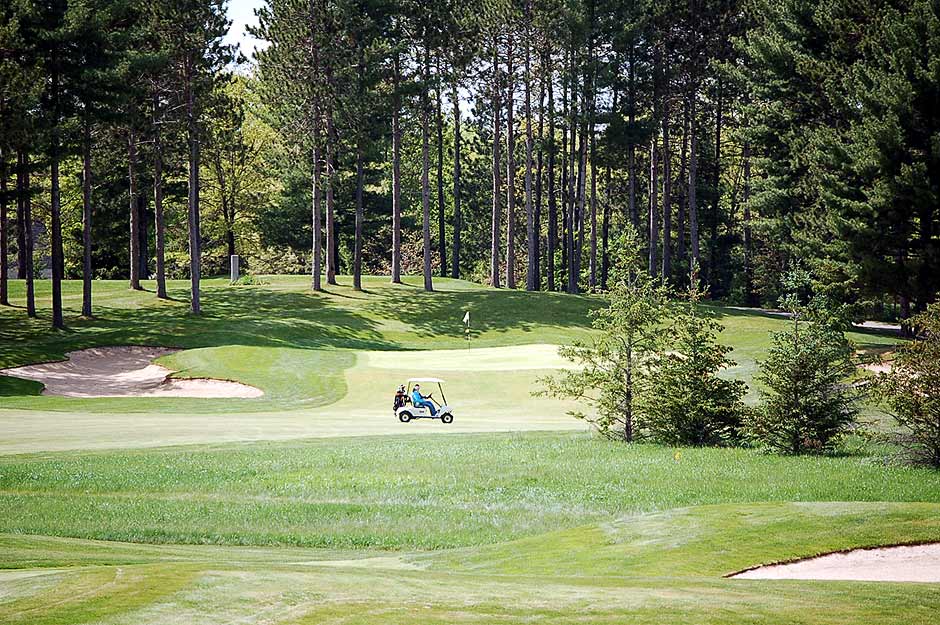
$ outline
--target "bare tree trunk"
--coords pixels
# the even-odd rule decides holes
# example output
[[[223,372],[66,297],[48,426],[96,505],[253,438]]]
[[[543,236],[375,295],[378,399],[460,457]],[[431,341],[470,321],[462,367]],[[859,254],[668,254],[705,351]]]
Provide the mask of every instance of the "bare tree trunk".
[[[493,57],[492,62],[493,118],[493,181],[491,229],[491,255],[490,276],[492,287],[500,288],[500,265],[499,267],[501,228],[500,222],[501,210],[499,199],[501,192],[501,160],[500,156],[501,144],[501,88],[499,72],[499,47],[498,34],[494,33],[492,39]]]
[[[744,266],[745,276],[745,300],[747,305],[752,306],[757,305],[753,287],[753,260],[751,214],[750,205],[750,190],[751,172],[750,149],[749,143],[745,142],[743,146],[744,171],[743,192]]]
[[[59,80],[57,58],[53,58],[52,91],[54,102],[54,118],[52,123],[50,159],[51,211],[52,309],[52,328],[60,329],[64,328],[64,322],[62,298],[62,282],[64,275],[64,260],[61,223],[61,204],[59,164],[60,157],[59,150]]]
[[[662,151],[663,173],[663,196],[662,200],[663,226],[662,269],[662,275],[664,279],[670,279],[672,274],[672,179],[670,141],[670,115],[668,98],[664,104],[664,110],[662,127],[663,131]]]
[[[610,263],[609,243],[610,235],[610,224],[612,212],[613,193],[612,184],[612,167],[608,158],[605,176],[605,203],[603,211],[603,217],[601,267],[601,289],[606,291],[608,286]],[[613,90],[611,113],[619,116],[619,89],[615,86]],[[615,70],[619,75],[620,67],[619,54],[615,62]]]
[[[26,268],[26,231],[24,215],[24,205],[25,193],[23,187],[24,174],[23,167],[23,159],[24,153],[22,149],[18,149],[16,155],[16,214],[15,218],[17,231],[17,279],[25,280],[27,275]]]
[[[9,224],[7,211],[8,207],[8,181],[7,158],[6,154],[0,147],[0,305],[9,306],[8,285],[8,240]]]
[[[525,54],[524,59],[524,111],[526,127],[526,160],[524,177],[527,245],[527,264],[526,287],[529,291],[537,291],[539,283],[538,234],[535,221],[535,212],[533,202],[533,145],[531,91],[531,55],[528,23],[527,21],[524,43]],[[526,6],[527,19],[530,18],[530,6],[528,0]]]
[[[33,260],[33,251],[34,247],[31,207],[30,170],[31,166],[29,156],[25,151],[21,150],[18,153],[18,164],[17,181],[19,204],[18,208],[20,232],[22,236],[21,252],[20,256],[26,288],[26,297],[27,315],[32,318],[36,318]]]
[[[554,70],[551,65],[550,52],[546,52],[546,57],[548,64],[547,74],[548,122],[548,162],[547,166],[548,198],[547,275],[547,289],[553,292],[556,288],[555,265],[555,257],[558,238],[557,225],[557,203],[555,180],[555,165],[556,145],[553,84],[554,80]]]
[[[317,292],[322,290],[321,276],[322,272],[322,196],[322,174],[319,119],[316,124],[313,152],[312,193],[312,262],[311,266],[312,278],[312,289]]]
[[[631,222],[637,234],[640,234],[639,210],[636,200],[637,179],[636,162],[636,147],[634,142],[631,138],[628,150],[628,210]],[[631,45],[628,74],[629,88],[629,102],[628,117],[629,125],[632,131],[635,125],[636,121],[635,50],[633,45]]]
[[[86,317],[92,317],[92,212],[91,195],[92,191],[91,148],[91,124],[87,116],[83,120],[83,135],[82,150],[83,164],[82,187],[82,231],[83,253],[83,286],[82,315]]]
[[[443,175],[444,171],[444,145],[442,99],[442,71],[439,53],[436,58],[437,78],[435,89],[435,118],[437,141],[437,169],[436,182],[438,217],[438,252],[440,263],[440,277],[448,277],[445,222],[444,185]]]
[[[400,85],[400,54],[396,49],[393,59],[393,99],[392,122],[392,147],[393,155],[392,178],[392,252],[391,283],[401,283],[401,171],[400,164],[401,140],[400,117],[401,104]]]
[[[139,270],[139,242],[140,238],[139,227],[139,218],[137,172],[137,147],[136,130],[132,126],[128,130],[128,159],[129,181],[129,218],[130,230],[129,252],[130,274],[130,289],[141,290]]]
[[[430,104],[429,100],[430,78],[430,55],[429,44],[425,42],[423,65],[423,82],[421,98],[422,168],[422,180],[423,246],[423,263],[424,285],[425,291],[433,291],[431,263],[430,208],[430,194],[429,171],[430,166],[429,141],[429,130]]]
[[[713,178],[714,196],[712,205],[711,234],[709,244],[708,283],[710,289],[714,289],[717,278],[717,231],[720,220],[720,202],[721,192],[720,188],[721,172],[721,149],[723,118],[723,80],[719,72],[717,83],[715,130],[715,169]]]
[[[157,297],[161,299],[167,299],[165,267],[165,224],[163,206],[163,152],[161,132],[162,115],[160,111],[159,96],[154,94],[154,198],[156,271]]]
[[[545,68],[547,64],[545,51],[541,51],[539,59],[538,131],[538,142],[536,162],[534,217],[536,269],[538,273],[536,277],[536,289],[541,288],[541,280],[543,272],[542,261],[542,251],[543,247],[541,238],[543,211],[544,170],[544,156],[545,136],[544,132],[545,112]],[[551,262],[548,258],[546,264]]]
[[[363,162],[364,154],[363,138],[364,130],[363,126],[364,122],[360,120],[356,125],[356,175],[355,208],[354,254],[353,263],[353,288],[358,291],[362,290],[362,260],[364,207],[363,203],[364,181],[364,166]],[[358,56],[357,79],[357,91],[360,102],[365,101],[365,85],[364,81],[365,65],[364,51],[360,42]]]
[[[576,178],[575,170],[577,149],[577,93],[575,79],[574,40],[569,51],[569,74],[570,90],[569,113],[569,142],[568,169],[569,173],[568,184],[568,213],[566,239],[566,245],[568,252],[567,281],[567,292],[573,294],[577,293],[580,268],[580,258],[578,257],[574,232],[579,220],[577,213],[581,175],[584,171],[579,171]]]
[[[333,105],[330,101],[327,106],[327,121],[326,174],[326,269],[327,284],[336,286],[336,246],[334,185],[335,187],[335,156],[336,134],[333,116]]]
[[[364,210],[363,201],[364,172],[363,161],[363,149],[361,136],[357,137],[356,152],[356,173],[355,212],[354,254],[353,273],[353,288],[356,290],[362,290],[362,283],[361,279],[362,269],[362,245]]]
[[[695,111],[695,91],[691,94],[690,115],[689,162],[688,197],[690,229],[690,237],[692,264],[699,269],[701,265],[700,260],[699,228],[697,199],[697,145]]]
[[[577,229],[578,235],[575,247],[574,264],[574,279],[572,293],[579,293],[579,281],[582,264],[586,224],[587,158],[588,150],[587,113],[584,109],[587,103],[583,99],[581,113],[581,128],[579,134],[579,160],[577,185]]]
[[[460,276],[460,255],[462,220],[461,207],[461,188],[460,184],[461,166],[460,158],[461,138],[461,118],[456,73],[456,68],[453,68],[454,74],[452,81],[452,100],[454,123],[453,201],[454,205],[453,238],[451,272],[451,277],[457,280]]]
[[[514,99],[514,36],[511,26],[507,38],[507,51],[506,56],[507,68],[507,218],[506,271],[506,286],[510,289],[516,289],[515,274],[515,172],[516,168],[515,157]]]
[[[686,98],[684,102],[682,141],[680,161],[679,185],[680,193],[677,220],[677,261],[684,266],[686,259],[686,223],[688,196],[688,187],[682,182],[688,179],[688,152],[689,130],[689,116],[688,101]]]
[[[658,199],[658,128],[654,127],[650,145],[650,167],[649,190],[649,256],[648,271],[652,276],[656,276],[658,272],[658,252],[659,230]]]
[[[570,186],[569,181],[570,173],[568,169],[569,158],[568,137],[568,127],[563,123],[561,130],[562,139],[561,146],[561,169],[560,176],[561,212],[561,250],[562,254],[561,265],[563,275],[567,277],[568,267],[568,236],[569,190]],[[559,74],[560,81],[562,86],[562,107],[561,114],[563,122],[571,117],[569,109],[570,104],[568,93],[569,81],[565,79],[563,69]],[[561,288],[562,279],[559,279],[559,291]],[[566,61],[563,56],[562,62]]]
[[[592,291],[597,287],[598,273],[598,234],[597,205],[597,177],[596,154],[596,139],[593,121],[589,130],[591,173],[590,224],[590,234],[589,285]],[[591,116],[593,119],[593,111]]]
[[[196,104],[192,73],[193,69],[193,62],[190,58],[187,62],[186,89],[186,105],[189,151],[189,178],[188,211],[191,294],[191,311],[197,315],[201,313],[200,286],[201,270],[201,241],[200,218],[200,183],[199,176],[200,154],[196,112]]]

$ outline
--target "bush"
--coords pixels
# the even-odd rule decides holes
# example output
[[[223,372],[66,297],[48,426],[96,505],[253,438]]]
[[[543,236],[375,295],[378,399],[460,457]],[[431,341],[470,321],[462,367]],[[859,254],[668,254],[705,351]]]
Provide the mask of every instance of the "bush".
[[[572,416],[588,421],[605,437],[631,442],[636,438],[636,423],[644,421],[642,411],[654,406],[649,375],[651,361],[659,353],[662,328],[668,309],[668,289],[644,270],[638,254],[639,244],[637,237],[630,231],[612,248],[620,251],[611,279],[608,307],[596,311],[593,327],[599,331],[591,344],[576,343],[559,349],[560,354],[572,361],[580,364],[580,368],[541,380],[545,388],[537,393],[569,399],[573,398],[596,408],[596,416],[580,411],[571,411]]]
[[[741,416],[744,410],[743,397],[746,391],[744,382],[724,379],[718,376],[722,370],[735,364],[728,356],[733,348],[717,343],[717,337],[724,327],[699,306],[701,294],[696,285],[689,289],[687,300],[677,305],[662,347],[662,353],[653,363],[650,377],[652,405],[646,410],[644,428],[652,439],[671,445],[711,446],[735,444],[740,438]],[[691,284],[697,285],[697,276],[693,273]]]
[[[879,375],[876,386],[880,399],[889,406],[897,423],[905,430],[906,435],[901,438],[901,443],[915,460],[940,469],[940,303],[934,303],[923,313],[911,319],[908,325],[919,334],[917,339],[900,347],[897,351],[891,371]]]
[[[848,381],[856,372],[853,347],[843,334],[846,323],[840,315],[832,313],[824,300],[815,297],[806,306],[799,303],[795,288],[781,300],[781,307],[792,315],[788,330],[774,333],[767,359],[759,364],[760,370],[755,379],[760,383],[761,406],[748,419],[747,430],[755,442],[774,451],[787,454],[818,453],[832,450],[856,422],[861,395],[859,389]],[[806,274],[792,274],[788,286],[792,287],[803,282]]]
[[[246,274],[239,277],[234,283],[233,281],[232,286],[256,286],[267,285],[270,283],[259,276],[252,274]]]

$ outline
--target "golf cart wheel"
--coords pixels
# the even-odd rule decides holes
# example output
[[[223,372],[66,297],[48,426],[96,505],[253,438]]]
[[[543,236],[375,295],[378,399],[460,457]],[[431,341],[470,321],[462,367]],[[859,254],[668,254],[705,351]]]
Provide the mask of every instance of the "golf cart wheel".
[[[445,424],[449,424],[453,422],[453,415],[449,413],[448,413],[441,415],[441,421]]]
[[[408,412],[403,412],[399,414],[399,419],[402,423],[406,423],[410,421],[412,417],[412,415]]]

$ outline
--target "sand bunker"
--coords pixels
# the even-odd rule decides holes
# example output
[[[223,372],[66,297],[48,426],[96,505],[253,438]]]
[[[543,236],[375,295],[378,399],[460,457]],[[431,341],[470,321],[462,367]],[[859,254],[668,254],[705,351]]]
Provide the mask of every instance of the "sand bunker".
[[[0,370],[1,374],[37,381],[44,385],[43,395],[79,398],[106,397],[184,397],[207,398],[255,398],[263,395],[262,391],[254,387],[234,382],[209,379],[177,379],[167,378],[173,371],[151,362],[156,358],[179,351],[165,348],[126,346],[94,348],[69,352],[65,361],[31,365],[10,369]]]
[[[825,555],[792,562],[755,568],[730,576],[734,578],[755,579],[840,580],[910,582],[940,582],[940,543],[933,544],[862,549]]]

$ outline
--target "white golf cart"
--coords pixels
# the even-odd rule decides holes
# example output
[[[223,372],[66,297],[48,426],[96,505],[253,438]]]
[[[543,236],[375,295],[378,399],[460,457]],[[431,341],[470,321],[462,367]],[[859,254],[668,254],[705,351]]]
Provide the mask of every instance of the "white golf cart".
[[[425,418],[434,419],[439,419],[446,424],[452,423],[454,417],[451,409],[447,404],[443,389],[443,380],[436,378],[412,378],[407,381],[405,403],[395,410],[396,415],[403,424],[415,419]],[[432,415],[429,407],[419,406],[414,406],[411,401],[411,392],[415,384],[437,384],[440,394],[440,401],[433,397],[433,392],[423,396],[436,405],[436,414]]]

